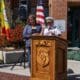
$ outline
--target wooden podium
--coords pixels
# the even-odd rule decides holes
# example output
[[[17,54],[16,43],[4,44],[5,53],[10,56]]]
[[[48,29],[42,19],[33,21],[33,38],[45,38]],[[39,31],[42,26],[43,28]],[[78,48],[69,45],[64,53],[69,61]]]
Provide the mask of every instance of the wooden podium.
[[[31,77],[34,78],[40,78],[42,80],[67,80],[67,41],[61,38],[54,36],[32,36],[32,40],[31,51]]]

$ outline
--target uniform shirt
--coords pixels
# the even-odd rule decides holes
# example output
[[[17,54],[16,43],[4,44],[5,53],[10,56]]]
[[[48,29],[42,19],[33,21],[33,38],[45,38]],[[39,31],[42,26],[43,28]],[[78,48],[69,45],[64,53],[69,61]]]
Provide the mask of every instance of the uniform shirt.
[[[44,30],[43,34],[47,36],[53,36],[53,35],[57,36],[61,35],[61,32],[58,28],[54,27],[49,27],[51,28],[47,27],[44,29]]]

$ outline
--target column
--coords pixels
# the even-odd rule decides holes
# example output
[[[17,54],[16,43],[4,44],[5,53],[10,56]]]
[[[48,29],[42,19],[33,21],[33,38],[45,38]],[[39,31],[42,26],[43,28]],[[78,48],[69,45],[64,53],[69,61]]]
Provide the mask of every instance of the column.
[[[49,15],[53,17],[54,17],[54,19],[59,21],[62,20],[63,21],[63,25],[65,20],[65,25],[64,26],[65,30],[63,32],[61,37],[65,39],[67,39],[67,0],[49,0]]]

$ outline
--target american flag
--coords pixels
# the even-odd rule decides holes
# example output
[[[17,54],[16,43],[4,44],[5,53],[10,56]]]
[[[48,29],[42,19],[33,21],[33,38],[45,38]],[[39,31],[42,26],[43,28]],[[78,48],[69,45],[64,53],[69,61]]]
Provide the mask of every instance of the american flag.
[[[36,13],[36,23],[43,25],[45,21],[44,18],[45,18],[44,13],[43,3],[42,0],[37,0],[38,2],[37,1]]]

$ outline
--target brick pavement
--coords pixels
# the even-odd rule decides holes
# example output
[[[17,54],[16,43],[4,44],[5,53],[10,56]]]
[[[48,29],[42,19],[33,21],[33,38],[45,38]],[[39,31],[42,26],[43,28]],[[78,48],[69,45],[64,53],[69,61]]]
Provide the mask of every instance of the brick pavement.
[[[7,73],[0,72],[0,80],[29,80],[29,77],[25,76],[18,75]]]

